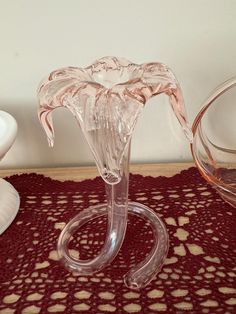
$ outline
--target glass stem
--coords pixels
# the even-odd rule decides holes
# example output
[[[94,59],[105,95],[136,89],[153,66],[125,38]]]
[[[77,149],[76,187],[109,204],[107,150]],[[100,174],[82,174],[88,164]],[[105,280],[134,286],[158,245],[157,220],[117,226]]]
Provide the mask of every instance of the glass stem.
[[[122,177],[119,183],[111,185],[106,183],[107,205],[100,205],[92,207],[82,211],[67,224],[60,236],[58,242],[58,253],[60,258],[66,267],[71,270],[79,273],[79,275],[91,275],[103,269],[111,263],[118,253],[122,245],[126,231],[127,223],[127,216],[128,212],[141,217],[144,221],[149,223],[153,231],[153,236],[154,240],[152,249],[142,262],[131,268],[129,272],[124,277],[124,282],[130,288],[135,289],[139,289],[147,285],[156,275],[160,270],[166,257],[168,250],[168,235],[164,225],[158,216],[149,208],[141,204],[132,202],[128,204],[129,167],[130,151],[130,143],[123,157],[121,168]],[[79,260],[72,256],[69,251],[69,243],[74,232],[92,219],[98,218],[105,215],[108,217],[107,234],[105,242],[99,255],[93,259],[89,260]]]
[[[67,268],[74,271],[78,271],[81,275],[86,274],[92,274],[99,271],[111,263],[118,253],[122,245],[126,230],[127,223],[128,201],[129,166],[130,148],[129,144],[125,152],[121,166],[122,177],[119,183],[113,185],[105,183],[106,187],[107,201],[107,205],[100,205],[88,208],[89,209],[84,210],[70,221],[63,230],[58,241],[58,253],[60,258]],[[75,231],[90,220],[104,215],[108,215],[107,234],[106,239],[100,254],[92,260],[79,260],[72,256],[70,254],[68,247],[70,241]]]

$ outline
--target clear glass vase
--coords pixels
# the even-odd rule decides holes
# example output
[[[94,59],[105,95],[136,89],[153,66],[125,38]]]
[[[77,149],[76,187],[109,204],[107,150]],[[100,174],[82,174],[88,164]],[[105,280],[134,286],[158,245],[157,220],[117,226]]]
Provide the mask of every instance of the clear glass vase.
[[[63,106],[69,109],[76,119],[86,139],[93,154],[97,167],[106,187],[107,203],[85,209],[67,224],[59,237],[58,246],[59,257],[67,268],[82,275],[88,275],[99,271],[111,263],[118,253],[124,240],[127,223],[127,213],[137,215],[148,221],[152,227],[154,238],[154,245],[148,256],[126,274],[124,280],[126,285],[131,288],[140,288],[148,284],[161,268],[168,251],[168,235],[165,227],[160,218],[150,208],[138,203],[128,203],[130,146],[132,134],[138,117],[147,101],[153,96],[164,93],[168,96],[174,112],[188,138],[191,140],[192,134],[188,126],[181,90],[175,77],[171,71],[166,65],[159,63],[147,63],[140,65],[135,64],[125,59],[113,57],[105,57],[85,68],[70,67],[59,69],[53,72],[41,83],[38,91],[39,103],[39,118],[46,133],[50,146],[54,144],[54,135],[51,114],[54,109]],[[81,260],[71,256],[68,247],[73,234],[83,225],[92,219],[96,219],[102,215],[107,215],[108,220],[106,240],[100,254],[92,260]]]
[[[204,178],[215,187],[223,199],[236,208],[236,143],[235,134],[236,130],[235,115],[236,83],[236,76],[218,86],[207,99],[204,103],[200,111],[197,115],[193,123],[193,142],[191,146],[192,154],[197,167]]]

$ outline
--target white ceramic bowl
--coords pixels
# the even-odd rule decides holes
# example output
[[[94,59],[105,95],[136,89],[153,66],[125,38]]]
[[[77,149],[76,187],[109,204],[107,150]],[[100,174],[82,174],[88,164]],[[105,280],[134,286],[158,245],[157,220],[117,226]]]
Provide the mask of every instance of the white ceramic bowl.
[[[0,235],[4,232],[13,221],[19,209],[20,201],[19,194],[11,184],[4,179],[0,179]],[[17,132],[17,124],[15,120],[11,115],[4,111],[0,111],[0,160],[3,158],[14,142]]]
[[[0,111],[0,159],[2,159],[8,150],[9,150],[13,143],[16,137],[17,131],[17,125],[16,121],[9,113],[2,111]]]

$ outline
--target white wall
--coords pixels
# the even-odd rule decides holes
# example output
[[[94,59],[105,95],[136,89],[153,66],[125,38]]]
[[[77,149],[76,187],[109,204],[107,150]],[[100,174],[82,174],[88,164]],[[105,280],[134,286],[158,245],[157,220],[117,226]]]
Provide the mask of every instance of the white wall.
[[[37,108],[36,89],[40,80],[53,69],[68,65],[85,66],[102,56],[112,55],[125,57],[135,62],[161,61],[169,65],[175,73],[182,87],[189,117],[191,123],[203,100],[216,85],[236,74],[236,0],[145,0],[98,0],[66,0],[0,0],[0,109],[10,112],[17,119],[19,127],[18,137],[13,147],[1,163],[1,167],[20,167],[74,165],[88,164],[93,160],[78,128],[70,113],[63,110],[54,113],[54,121],[56,132],[55,149],[48,148],[46,139],[37,120]],[[156,98],[147,105],[138,124],[133,138],[132,161],[182,161],[191,159],[188,145],[170,111],[165,98],[161,96],[159,100]]]

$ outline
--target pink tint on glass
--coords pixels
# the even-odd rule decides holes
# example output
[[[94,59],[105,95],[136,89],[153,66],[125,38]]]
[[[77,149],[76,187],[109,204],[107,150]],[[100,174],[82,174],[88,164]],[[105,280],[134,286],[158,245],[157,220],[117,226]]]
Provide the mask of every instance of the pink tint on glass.
[[[191,145],[192,154],[195,162],[201,174],[208,182],[214,186],[224,200],[236,208],[236,163],[235,118],[236,81],[236,77],[234,77],[217,87],[204,103],[200,111],[193,122],[193,142]]]
[[[176,78],[166,65],[159,63],[148,63],[137,65],[125,59],[119,59],[115,57],[105,57],[85,68],[68,67],[54,71],[41,83],[38,93],[39,101],[39,117],[48,138],[49,143],[52,147],[54,140],[54,133],[51,114],[54,109],[63,106],[69,109],[78,122],[92,152],[100,174],[106,184],[107,203],[85,209],[66,225],[60,236],[58,243],[59,256],[66,267],[81,274],[92,274],[99,271],[107,265],[111,263],[119,251],[124,239],[126,229],[128,212],[149,220],[152,227],[155,241],[152,250],[145,260],[131,269],[124,278],[126,285],[132,288],[140,288],[148,284],[161,268],[168,251],[168,236],[164,225],[158,216],[149,208],[138,203],[128,203],[129,166],[130,154],[130,142],[137,119],[147,101],[152,97],[163,93],[167,95],[173,110],[183,130],[191,142],[192,134],[188,126],[182,94]],[[80,260],[71,256],[68,249],[69,243],[74,232],[89,220],[96,218],[102,215],[108,215],[108,223],[106,241],[99,255],[91,260]]]

